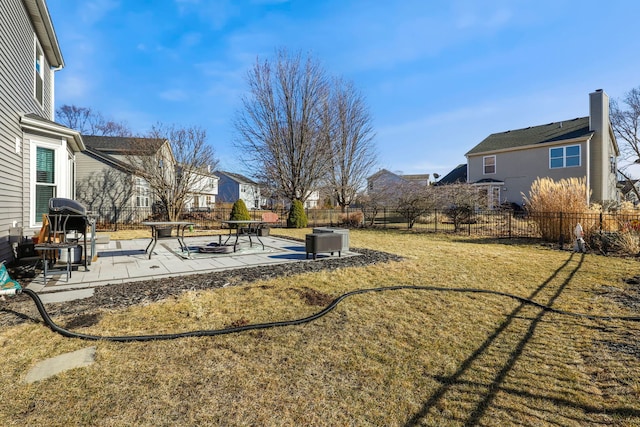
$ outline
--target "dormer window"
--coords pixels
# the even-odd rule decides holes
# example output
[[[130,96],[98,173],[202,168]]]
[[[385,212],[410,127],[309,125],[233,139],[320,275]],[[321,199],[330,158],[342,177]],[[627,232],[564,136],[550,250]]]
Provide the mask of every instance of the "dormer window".
[[[37,40],[35,42],[35,48],[34,69],[35,73],[34,86],[34,96],[37,101],[41,106],[43,103],[43,98],[44,76],[44,58],[42,50]]]

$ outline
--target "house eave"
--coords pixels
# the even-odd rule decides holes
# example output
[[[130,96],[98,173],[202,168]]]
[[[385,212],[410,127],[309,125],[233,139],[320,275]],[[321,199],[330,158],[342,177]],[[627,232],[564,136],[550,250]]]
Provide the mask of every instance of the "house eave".
[[[581,143],[590,141],[593,136],[593,132],[591,134],[585,137],[581,137],[538,143],[515,147],[511,147],[502,149],[492,150],[472,153],[468,152],[465,155],[466,158],[473,157],[491,155],[509,152],[514,152],[524,150],[529,150],[534,148],[547,147],[577,143]]]
[[[49,63],[52,67],[59,68],[64,67],[64,62],[62,54],[48,9],[44,0],[23,0],[23,3],[29,15],[35,31]]]
[[[609,135],[610,139],[612,142],[613,146],[616,156],[620,156],[620,152],[616,137],[615,138],[615,134],[611,125],[608,126],[609,130]]]
[[[84,151],[86,148],[80,133],[74,130],[58,124],[51,122],[32,118],[27,115],[22,115],[20,119],[21,126],[24,131],[39,133],[43,133],[50,136],[64,138],[69,144],[73,151]]]

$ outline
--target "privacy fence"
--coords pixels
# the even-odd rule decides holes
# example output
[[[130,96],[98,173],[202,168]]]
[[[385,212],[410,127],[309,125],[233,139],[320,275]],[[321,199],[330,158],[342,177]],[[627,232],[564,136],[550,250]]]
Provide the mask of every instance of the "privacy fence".
[[[525,213],[506,210],[487,210],[455,211],[450,210],[432,210],[417,217],[411,229],[422,232],[451,233],[500,238],[537,238],[553,242],[566,243],[575,240],[574,231],[579,222],[587,237],[596,234],[629,233],[639,234],[640,230],[640,211],[603,213],[599,212],[572,213],[550,212]],[[408,229],[409,221],[394,208],[382,209],[349,209],[345,213],[332,209],[307,209],[309,227],[327,226]],[[154,214],[151,209],[134,209],[104,210],[93,212],[96,217],[98,231],[111,231],[143,228],[142,221],[164,220],[158,214]],[[208,211],[197,211],[185,212],[180,220],[195,222],[197,229],[220,229],[222,225],[221,221],[229,219],[231,209],[221,208]],[[279,215],[279,220],[274,227],[286,227],[287,210],[271,210]],[[249,211],[253,219],[260,220],[265,210]]]

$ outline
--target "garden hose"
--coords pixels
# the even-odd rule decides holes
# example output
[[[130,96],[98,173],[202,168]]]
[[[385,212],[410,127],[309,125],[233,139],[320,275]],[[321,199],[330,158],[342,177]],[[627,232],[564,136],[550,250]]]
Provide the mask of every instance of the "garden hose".
[[[307,317],[292,320],[253,324],[214,330],[201,330],[178,333],[166,334],[122,336],[98,336],[73,332],[56,325],[49,316],[42,302],[36,293],[29,289],[19,289],[14,293],[23,293],[27,295],[34,301],[41,316],[49,328],[65,337],[96,341],[127,342],[134,342],[164,340],[192,337],[214,336],[278,327],[298,325],[311,322],[318,319],[331,311],[343,300],[352,296],[367,293],[400,290],[411,290],[445,292],[472,293],[495,295],[515,299],[521,303],[533,306],[552,313],[594,320],[616,320],[636,322],[640,321],[640,316],[608,316],[581,314],[557,309],[551,307],[520,296],[497,291],[469,288],[454,288],[427,286],[400,285],[396,286],[359,289],[342,294],[320,311]]]

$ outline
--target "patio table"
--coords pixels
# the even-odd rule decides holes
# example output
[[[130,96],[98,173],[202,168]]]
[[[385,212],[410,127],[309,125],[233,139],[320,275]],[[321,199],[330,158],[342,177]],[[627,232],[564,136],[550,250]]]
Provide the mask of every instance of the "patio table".
[[[151,240],[145,250],[145,254],[148,252],[150,259],[157,242],[156,240],[172,238],[171,232],[168,236],[161,236],[159,232],[160,229],[171,228],[176,228],[176,237],[182,251],[187,250],[187,256],[190,256],[189,250],[188,246],[184,242],[184,233],[187,228],[196,225],[192,222],[178,221],[163,221],[161,222],[142,222],[142,224],[150,227],[152,236]]]
[[[234,252],[236,252],[239,237],[244,236],[248,236],[250,243],[251,248],[252,246],[252,241],[251,236],[255,236],[262,246],[264,251],[264,244],[261,240],[259,236],[260,229],[267,223],[265,221],[257,220],[226,220],[220,222],[229,225],[229,234],[227,238],[224,243],[224,246],[231,238],[233,229],[232,225],[236,225],[235,230],[236,230],[235,237],[234,248]],[[241,225],[248,225],[248,228],[245,230]]]

